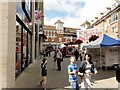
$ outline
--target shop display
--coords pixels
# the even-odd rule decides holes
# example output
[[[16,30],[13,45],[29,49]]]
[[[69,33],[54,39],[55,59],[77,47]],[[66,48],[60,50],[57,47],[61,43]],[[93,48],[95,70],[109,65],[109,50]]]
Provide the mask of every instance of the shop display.
[[[17,25],[16,28],[16,65],[15,63],[16,76],[20,74],[27,66],[28,68],[28,66],[32,61],[31,62],[32,58],[31,59],[32,55],[31,57],[32,54],[32,46],[31,48],[32,44],[31,35],[24,29],[21,28],[21,25]]]

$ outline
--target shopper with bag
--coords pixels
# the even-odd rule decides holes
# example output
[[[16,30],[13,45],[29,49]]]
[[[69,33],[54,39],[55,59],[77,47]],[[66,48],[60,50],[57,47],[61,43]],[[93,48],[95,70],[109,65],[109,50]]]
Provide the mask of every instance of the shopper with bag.
[[[95,67],[93,62],[92,61],[92,56],[88,53],[86,53],[85,56],[85,60],[81,62],[80,66],[79,71],[78,73],[82,80],[81,87],[82,90],[86,89],[87,88],[89,89],[87,90],[91,90],[91,85],[90,78],[91,80],[91,75],[94,74],[94,75],[97,74],[97,71]]]

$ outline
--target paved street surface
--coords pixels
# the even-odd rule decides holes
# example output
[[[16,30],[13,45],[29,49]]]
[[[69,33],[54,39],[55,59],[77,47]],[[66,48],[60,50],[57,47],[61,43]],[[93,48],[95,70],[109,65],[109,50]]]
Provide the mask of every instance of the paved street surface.
[[[47,82],[47,86],[45,87],[50,88],[52,89],[50,90],[68,90],[70,88],[68,80],[67,67],[69,63],[69,58],[65,58],[63,62],[62,63],[62,70],[60,71],[56,71],[57,67],[55,67],[54,71],[53,68],[54,64],[53,57],[54,56],[48,57],[47,56],[48,62],[48,71]],[[31,64],[28,68],[24,70],[16,81],[15,89],[16,88],[42,88],[39,85],[39,81],[41,80],[40,69],[40,67],[41,59],[39,59],[34,62],[36,63]],[[95,88],[105,88],[103,89],[107,90],[107,88],[110,88],[110,90],[114,89],[112,88],[116,88],[118,87],[117,82],[115,76],[115,72],[114,70],[110,70],[106,71],[104,70],[102,71],[98,71],[98,74],[94,76],[92,76],[92,87]],[[77,61],[76,63],[79,67],[80,62],[81,61]],[[79,79],[79,84],[81,81],[79,77]]]

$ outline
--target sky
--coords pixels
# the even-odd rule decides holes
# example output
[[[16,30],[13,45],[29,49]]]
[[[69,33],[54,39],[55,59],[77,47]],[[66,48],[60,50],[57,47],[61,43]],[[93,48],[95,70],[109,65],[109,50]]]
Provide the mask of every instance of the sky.
[[[94,20],[94,17],[99,16],[100,16],[101,11],[102,13],[106,11],[106,7],[110,7],[115,1],[116,0],[44,0],[44,24],[47,25],[54,25],[54,24],[59,18],[63,23],[64,21],[64,25],[63,26],[65,27],[80,28],[80,25],[87,20],[87,21],[91,22],[91,20]]]

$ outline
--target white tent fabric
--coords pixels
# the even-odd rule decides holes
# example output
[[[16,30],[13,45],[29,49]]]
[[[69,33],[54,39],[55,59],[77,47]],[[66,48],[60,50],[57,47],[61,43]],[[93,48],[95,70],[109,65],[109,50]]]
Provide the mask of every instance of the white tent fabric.
[[[91,42],[86,45],[83,46],[83,48],[100,48],[100,43],[102,42],[103,38],[103,36],[102,36],[96,40]]]

